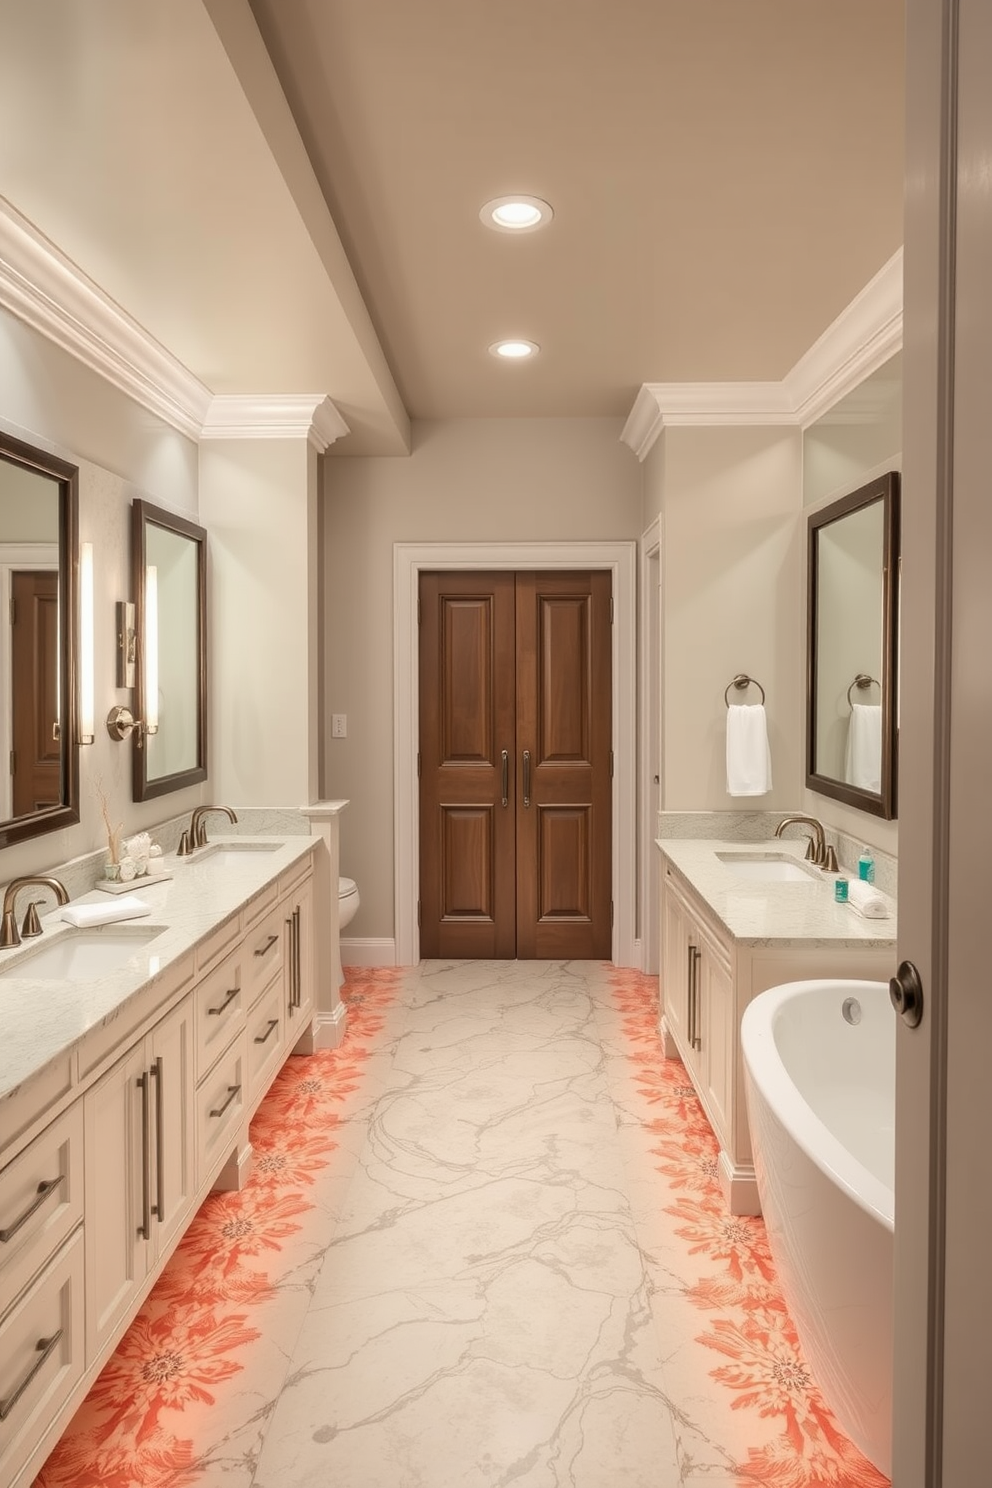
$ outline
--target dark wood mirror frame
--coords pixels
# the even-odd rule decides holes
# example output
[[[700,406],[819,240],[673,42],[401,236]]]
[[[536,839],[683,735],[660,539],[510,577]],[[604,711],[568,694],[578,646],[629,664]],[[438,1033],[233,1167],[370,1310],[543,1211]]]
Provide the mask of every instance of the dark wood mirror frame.
[[[60,622],[60,746],[61,804],[0,822],[0,849],[80,822],[77,659],[78,649],[78,467],[0,431],[0,457],[57,482],[59,495],[59,566],[58,595]]]
[[[145,684],[144,642],[146,609],[145,580],[149,527],[155,527],[188,538],[197,545],[197,660],[196,699],[197,713],[195,766],[165,775],[149,778],[147,742],[136,728],[132,736],[133,780],[133,800],[138,801],[154,798],[201,782],[207,778],[207,699],[206,530],[191,521],[141,500],[132,502],[131,533],[132,583],[135,600],[135,625],[137,637],[134,698],[136,715],[140,717]]]
[[[895,819],[897,813],[898,733],[897,719],[900,520],[899,504],[900,476],[893,471],[811,513],[808,519],[806,785],[811,790],[887,820]],[[873,792],[817,771],[817,665],[819,534],[825,526],[877,502],[882,502],[882,575],[881,739],[882,745],[880,792]]]

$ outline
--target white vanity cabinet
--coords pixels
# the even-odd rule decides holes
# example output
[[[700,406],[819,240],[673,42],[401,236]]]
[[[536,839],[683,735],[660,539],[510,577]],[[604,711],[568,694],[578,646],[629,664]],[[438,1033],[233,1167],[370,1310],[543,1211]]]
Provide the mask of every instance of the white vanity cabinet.
[[[87,1356],[92,1361],[118,1334],[120,1321],[130,1314],[148,1276],[165,1260],[193,1210],[196,1194],[194,1113],[194,1000],[187,995],[83,1095],[86,1152],[85,1221]]]
[[[809,886],[736,886],[716,857],[716,849],[740,849],[740,843],[661,842],[661,1036],[665,1055],[682,1059],[719,1145],[719,1173],[724,1194],[733,1214],[760,1213],[747,1118],[739,1030],[745,1007],[761,991],[792,980],[824,977],[883,979],[895,969],[894,923],[859,920],[850,909],[834,904],[827,881],[812,877]],[[689,880],[692,873],[710,889],[706,895]]]
[[[81,1038],[71,1041],[0,1101],[0,1486],[26,1488],[139,1307],[210,1188],[240,1186],[250,1167],[249,1120],[290,1051],[308,1052],[314,1007],[312,851],[287,850],[288,863],[232,912],[230,899],[213,924],[101,1016]],[[187,904],[202,927],[196,880],[190,878]]]

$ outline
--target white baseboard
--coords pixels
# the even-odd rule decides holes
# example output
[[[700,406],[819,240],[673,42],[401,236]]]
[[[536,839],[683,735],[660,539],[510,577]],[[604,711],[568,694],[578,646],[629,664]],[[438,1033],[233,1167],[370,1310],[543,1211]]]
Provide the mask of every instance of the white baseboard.
[[[373,967],[396,965],[396,943],[393,937],[384,938],[362,937],[348,938],[342,937],[339,944],[342,966]]]
[[[347,1007],[340,1002],[332,1011],[319,1011],[313,1020],[310,1050],[301,1050],[301,1052],[310,1052],[338,1048],[343,1041],[347,1017]]]

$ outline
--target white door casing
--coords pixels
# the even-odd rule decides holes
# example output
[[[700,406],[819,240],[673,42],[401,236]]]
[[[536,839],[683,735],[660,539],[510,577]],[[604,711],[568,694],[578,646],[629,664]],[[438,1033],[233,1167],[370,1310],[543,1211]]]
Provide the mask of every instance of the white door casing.
[[[635,932],[637,880],[636,865],[636,542],[500,543],[398,543],[394,545],[394,846],[396,963],[404,966],[419,961],[417,906],[419,883],[419,834],[417,764],[419,678],[417,606],[419,573],[423,570],[611,570],[614,605],[612,701],[614,750],[612,875],[614,908],[613,963],[628,966],[638,965]]]
[[[639,918],[637,933],[640,944],[640,970],[656,975],[660,965],[659,884],[659,860],[655,843],[662,800],[661,791],[662,762],[661,757],[661,617],[662,613],[661,520],[659,516],[646,530],[640,541],[638,753],[639,765],[638,858],[639,868]]]

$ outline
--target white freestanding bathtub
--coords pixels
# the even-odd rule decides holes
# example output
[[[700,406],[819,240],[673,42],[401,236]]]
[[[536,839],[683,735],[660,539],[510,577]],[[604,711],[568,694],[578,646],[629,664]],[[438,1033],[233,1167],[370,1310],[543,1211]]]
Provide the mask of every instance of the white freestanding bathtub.
[[[747,1008],[741,1024],[746,1096],[759,1195],[771,1247],[785,1297],[817,1385],[845,1432],[882,1473],[891,1474],[892,1312],[894,1204],[895,1017],[884,982],[817,980],[785,984],[760,994]]]

